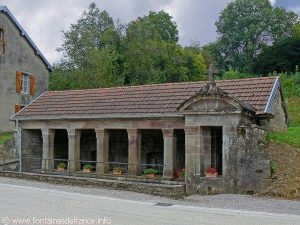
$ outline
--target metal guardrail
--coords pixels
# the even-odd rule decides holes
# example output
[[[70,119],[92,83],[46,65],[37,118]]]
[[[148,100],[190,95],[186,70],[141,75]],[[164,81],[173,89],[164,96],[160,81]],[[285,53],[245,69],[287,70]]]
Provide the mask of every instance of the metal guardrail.
[[[8,157],[1,161],[4,163],[0,163],[0,171],[6,172],[13,171],[22,173],[27,172],[41,174],[58,175],[74,177],[97,178],[95,179],[106,178],[123,179],[127,181],[129,177],[130,178],[155,179],[163,179],[163,172],[165,165],[155,164],[133,164],[121,162],[104,162],[94,161],[80,160],[58,159],[49,159],[34,157],[30,157],[27,156],[23,157]],[[142,173],[147,168],[152,168],[157,170],[157,175],[154,177],[149,177]]]

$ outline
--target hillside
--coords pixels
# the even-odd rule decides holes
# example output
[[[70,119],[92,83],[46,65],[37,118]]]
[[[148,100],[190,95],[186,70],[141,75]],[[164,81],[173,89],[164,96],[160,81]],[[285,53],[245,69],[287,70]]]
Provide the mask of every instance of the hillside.
[[[287,105],[288,113],[290,121],[290,125],[287,133],[270,133],[268,136],[269,143],[268,147],[271,157],[271,167],[274,171],[272,182],[270,186],[259,194],[279,197],[291,199],[295,199],[300,200],[300,169],[299,165],[300,159],[300,97],[294,97],[287,100]]]
[[[258,195],[264,195],[283,198],[300,200],[300,169],[299,165],[300,157],[300,149],[291,146],[286,144],[274,142],[270,142],[268,149],[271,155],[271,164],[274,170],[273,178],[271,185],[260,193]]]

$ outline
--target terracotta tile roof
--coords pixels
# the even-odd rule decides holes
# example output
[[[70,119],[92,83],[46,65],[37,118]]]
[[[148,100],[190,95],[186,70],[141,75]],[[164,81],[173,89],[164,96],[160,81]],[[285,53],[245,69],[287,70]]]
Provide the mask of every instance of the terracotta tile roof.
[[[81,90],[59,91],[48,91],[11,118],[13,120],[61,119],[101,118],[165,117],[180,116],[177,110],[178,106],[199,91],[200,88],[204,86],[207,82],[187,82],[185,83],[172,83],[148,85],[108,88]],[[254,107],[257,114],[263,113],[271,94],[277,77],[265,77],[261,78],[256,78],[236,80],[224,80],[216,82],[219,87],[237,99]]]

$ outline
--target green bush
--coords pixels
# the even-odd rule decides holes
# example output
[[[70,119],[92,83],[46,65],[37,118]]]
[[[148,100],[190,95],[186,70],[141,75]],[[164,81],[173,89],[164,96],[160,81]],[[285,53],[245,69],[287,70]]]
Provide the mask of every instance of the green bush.
[[[12,140],[13,138],[13,133],[11,132],[6,132],[4,133],[0,133],[0,145],[3,145],[5,141]]]
[[[144,174],[146,175],[151,174],[156,174],[154,175],[158,174],[158,170],[153,168],[148,168],[144,170]]]

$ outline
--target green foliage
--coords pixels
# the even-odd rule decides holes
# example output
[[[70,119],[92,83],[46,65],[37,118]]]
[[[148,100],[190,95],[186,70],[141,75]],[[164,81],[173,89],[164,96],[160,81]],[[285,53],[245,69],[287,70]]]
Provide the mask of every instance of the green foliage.
[[[149,40],[154,40],[170,42],[177,43],[178,39],[178,32],[176,22],[172,21],[172,17],[167,13],[163,11],[158,12],[158,13],[150,11],[147,16],[140,17],[136,20],[129,23],[127,30],[127,39],[131,41],[131,40],[135,41],[140,40],[138,41]]]
[[[64,162],[60,162],[57,166],[58,168],[65,169],[66,168],[66,164]]]
[[[287,107],[288,115],[290,121],[290,125],[293,126],[299,126],[300,128],[300,97],[293,97],[288,99],[287,98],[286,103]],[[300,137],[300,134],[299,135]]]
[[[123,57],[120,53],[120,49],[122,48],[122,39],[121,35],[122,29],[121,25],[116,27],[112,19],[106,11],[100,11],[93,2],[89,7],[87,12],[85,11],[80,19],[75,24],[71,24],[69,31],[63,32],[64,38],[64,44],[57,50],[63,53],[63,58],[61,62],[54,66],[54,71],[50,77],[50,82],[49,86],[50,90],[60,90],[73,89],[94,88],[116,86],[124,85],[124,77],[122,77],[122,69]]]
[[[60,63],[54,66],[54,71],[50,77],[50,82],[49,86],[50,90],[60,90],[93,88],[156,83],[188,81],[205,80],[205,67],[204,60],[200,52],[193,48],[183,48],[178,43],[178,33],[177,26],[168,13],[161,11],[157,13],[152,11],[147,15],[129,23],[126,29],[120,23],[116,26],[107,12],[99,10],[95,4],[91,4],[87,12],[85,11],[82,16],[76,23],[71,25],[70,30],[64,33],[64,42],[59,51],[63,52],[64,57]]]
[[[158,174],[158,170],[153,168],[148,168],[146,169],[142,172],[146,175],[150,174],[154,174],[157,175]]]
[[[286,73],[280,74],[279,73],[280,77],[281,85],[283,90],[284,96],[287,98],[296,97],[300,97],[300,72],[295,72],[297,73],[291,74]]]
[[[204,61],[201,55],[193,49],[187,48],[183,48],[177,44],[178,36],[177,26],[170,16],[166,13],[162,11],[157,13],[151,12],[147,15],[132,22],[128,25],[126,36],[126,47],[124,53],[125,59],[124,68],[126,84],[134,85],[154,83],[175,82],[197,80],[203,79],[205,68]]]
[[[284,133],[273,133],[273,132],[268,134],[267,139],[268,137],[268,140],[277,142],[282,143],[288,144],[298,148],[300,148],[300,126],[296,127],[290,127],[288,128],[288,132]]]
[[[142,84],[156,83],[173,82],[202,80],[204,80],[205,67],[203,57],[189,49],[185,49],[177,44],[163,41],[149,40],[140,42],[128,42],[128,48],[125,54],[126,59],[124,69],[126,72],[127,84],[133,85]]]
[[[230,69],[230,70],[225,72],[222,76],[222,79],[227,80],[236,79],[240,79],[249,78],[253,77],[253,74],[243,73],[241,73],[236,70]]]
[[[273,161],[270,162],[270,167],[271,175],[273,175],[276,171],[278,168],[278,163],[277,163]]]
[[[269,0],[236,0],[236,1],[229,3],[227,7],[222,11],[218,21],[216,24],[219,37],[218,41],[214,45],[215,51],[215,57],[221,69],[226,70],[231,67],[240,71],[252,72],[253,70],[254,59],[267,44],[275,43],[283,38],[291,35],[292,31],[292,26],[296,23],[298,16],[292,12],[287,12],[281,8],[273,8],[271,5]]]
[[[295,72],[298,65],[300,65],[300,34],[298,37],[294,37],[286,38],[276,43],[272,46],[265,47],[262,52],[255,61],[254,70],[256,73],[267,74],[274,71],[279,72]]]
[[[84,11],[81,17],[75,24],[71,24],[69,31],[63,32],[64,42],[62,46],[57,50],[62,52],[65,59],[65,66],[70,68],[74,68],[87,67],[87,62],[86,58],[90,50],[96,49],[100,49],[108,45],[112,45],[116,43],[118,39],[113,20],[106,11],[100,11],[93,2],[89,7],[88,11]]]
[[[13,133],[11,132],[3,132],[5,133],[0,133],[0,145],[3,145],[6,141],[14,139],[13,138]]]
[[[117,172],[118,173],[123,172],[123,168],[119,165],[118,165],[113,168],[113,172]]]
[[[93,169],[93,166],[90,164],[84,164],[83,169]]]

